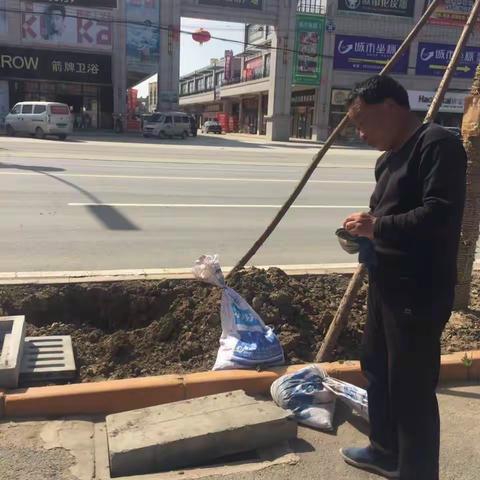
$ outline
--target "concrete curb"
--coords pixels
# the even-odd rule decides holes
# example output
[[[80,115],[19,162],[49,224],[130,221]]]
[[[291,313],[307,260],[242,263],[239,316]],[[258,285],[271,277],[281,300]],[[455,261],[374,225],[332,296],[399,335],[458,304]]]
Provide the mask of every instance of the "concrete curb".
[[[186,280],[194,278],[191,268],[159,268],[157,269],[134,269],[112,270],[70,271],[28,272],[0,272],[0,286],[9,285],[50,284],[95,283],[126,281],[157,280]],[[353,274],[359,263],[329,263],[323,264],[262,265],[254,267],[260,269],[279,268],[287,274],[292,276],[299,275],[347,274]],[[480,261],[475,261],[473,270],[480,270]],[[221,270],[226,274],[230,272],[233,267],[225,267]]]
[[[0,392],[0,413],[6,417],[33,417],[74,415],[83,414],[107,414],[141,408],[240,389],[244,390],[249,394],[268,394],[271,383],[284,374],[297,371],[307,365],[296,365],[288,367],[281,367],[259,372],[250,370],[213,371],[181,375],[169,375],[57,386],[38,387]],[[441,374],[440,379],[441,383],[480,381],[480,351],[468,351],[442,356]],[[331,376],[364,387],[366,382],[361,372],[358,360],[318,364]]]
[[[160,268],[158,269],[135,269],[115,270],[39,272],[6,272],[0,273],[0,285],[52,284],[87,283],[94,283],[120,281],[156,280],[171,279],[194,279],[192,268]],[[255,267],[261,269],[267,269],[273,267],[279,268],[289,275],[322,274],[353,274],[358,264],[354,263],[336,263],[334,264],[292,265],[268,265]],[[226,275],[234,267],[226,267],[221,269]]]

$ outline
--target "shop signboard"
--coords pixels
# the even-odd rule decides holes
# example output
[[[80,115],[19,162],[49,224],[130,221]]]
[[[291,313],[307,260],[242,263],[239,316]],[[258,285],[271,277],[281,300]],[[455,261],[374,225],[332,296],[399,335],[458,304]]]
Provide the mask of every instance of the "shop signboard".
[[[24,2],[22,18],[22,42],[30,44],[74,47],[108,51],[112,49],[112,33],[111,12],[102,11],[86,10],[57,3],[38,3]]]
[[[296,22],[295,52],[294,56],[293,73],[293,85],[312,85],[319,86],[322,72],[322,62],[325,27],[325,17],[321,16],[304,14],[298,14]]]
[[[380,72],[393,55],[397,52],[402,42],[398,40],[358,36],[342,35],[336,35],[335,43],[334,66],[334,70],[352,70],[368,72]],[[392,73],[406,74],[408,70],[408,65],[409,51],[407,50],[392,69]]]
[[[198,0],[199,5],[214,6],[225,7],[242,8],[246,9],[263,10],[263,0]]]
[[[169,91],[164,91],[160,92],[159,99],[161,103],[174,103],[172,104],[178,103],[179,99],[178,92],[173,90]]]
[[[244,80],[248,81],[261,78],[263,77],[263,57],[261,56],[256,58],[245,61],[244,68]]]
[[[37,0],[37,2],[42,3],[46,3],[56,5],[63,5],[83,7],[92,8],[117,8],[117,0]]]
[[[332,89],[331,96],[331,105],[340,106],[345,106],[350,90],[342,89]]]
[[[112,82],[111,63],[111,57],[107,55],[73,52],[60,52],[52,50],[36,50],[29,48],[21,48],[5,46],[0,46],[0,77],[6,78],[27,79],[48,80],[68,82],[106,84],[110,86]]]
[[[473,8],[474,0],[440,0],[440,2],[429,19],[429,23],[433,24],[451,26],[456,26],[463,27],[465,24],[472,9]],[[433,0],[425,0],[425,10],[426,10]],[[480,24],[480,19],[478,21]]]
[[[465,99],[468,93],[454,92],[447,92],[439,111],[441,112],[456,113],[462,114],[464,110]],[[411,109],[414,111],[428,111],[436,92],[430,91],[417,91],[409,90],[408,93]]]
[[[338,10],[340,11],[357,13],[374,14],[386,15],[404,17],[413,17],[415,4],[415,0],[338,0]]]
[[[6,12],[5,10],[6,6],[6,0],[0,0],[0,35],[3,34],[8,33],[8,26]]]
[[[233,76],[233,59],[234,57],[233,50],[227,50],[225,51],[224,60],[224,78],[225,82],[229,82],[232,80]]]
[[[421,42],[418,47],[418,51],[416,65],[416,75],[435,76],[443,76],[446,69],[453,55],[455,49],[455,45],[451,45]],[[459,63],[454,74],[455,77],[462,78],[473,78],[477,66],[480,62],[480,47],[467,46],[463,49]]]
[[[159,0],[125,0],[126,4],[126,17],[128,22],[127,29],[127,62],[129,71],[148,75],[154,73],[158,70],[160,38],[159,19]]]

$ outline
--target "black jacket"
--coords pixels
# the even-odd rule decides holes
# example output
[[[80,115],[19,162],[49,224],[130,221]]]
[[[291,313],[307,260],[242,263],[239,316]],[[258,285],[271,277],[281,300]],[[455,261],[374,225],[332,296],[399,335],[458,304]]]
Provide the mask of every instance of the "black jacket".
[[[422,126],[398,152],[388,152],[381,156],[376,165],[375,174],[377,184],[370,202],[371,213],[377,218],[374,231],[374,243],[380,270],[393,275],[404,274],[420,279],[425,286],[440,286],[453,287],[456,282],[456,262],[465,197],[466,171],[466,154],[461,141],[448,131],[435,124],[428,124]]]

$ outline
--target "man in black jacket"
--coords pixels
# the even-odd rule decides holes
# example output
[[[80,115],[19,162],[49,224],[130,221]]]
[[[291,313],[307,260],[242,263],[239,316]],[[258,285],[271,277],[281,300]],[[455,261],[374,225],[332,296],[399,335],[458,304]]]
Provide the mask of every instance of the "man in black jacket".
[[[365,448],[343,448],[341,453],[346,462],[357,467],[372,470],[387,477],[405,480],[438,480],[440,435],[438,406],[435,392],[440,368],[440,337],[452,310],[456,280],[456,261],[465,196],[466,154],[460,141],[451,133],[436,124],[423,124],[410,109],[408,95],[404,88],[392,78],[376,76],[356,86],[348,98],[348,114],[362,140],[385,153],[380,157],[375,168],[376,186],[370,201],[370,211],[351,214],[343,224],[351,234],[372,239],[376,257],[376,266],[369,269],[368,316],[363,338],[362,369],[368,381],[370,428],[370,445]]]

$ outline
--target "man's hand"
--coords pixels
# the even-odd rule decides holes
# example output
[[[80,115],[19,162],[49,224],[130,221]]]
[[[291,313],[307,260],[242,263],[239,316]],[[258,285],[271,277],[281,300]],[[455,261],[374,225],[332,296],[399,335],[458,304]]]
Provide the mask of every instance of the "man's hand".
[[[355,213],[346,218],[343,224],[343,226],[347,231],[353,235],[358,236],[365,237],[370,239],[374,239],[374,226],[376,221],[376,217],[368,213],[364,212],[358,212],[360,213]]]

